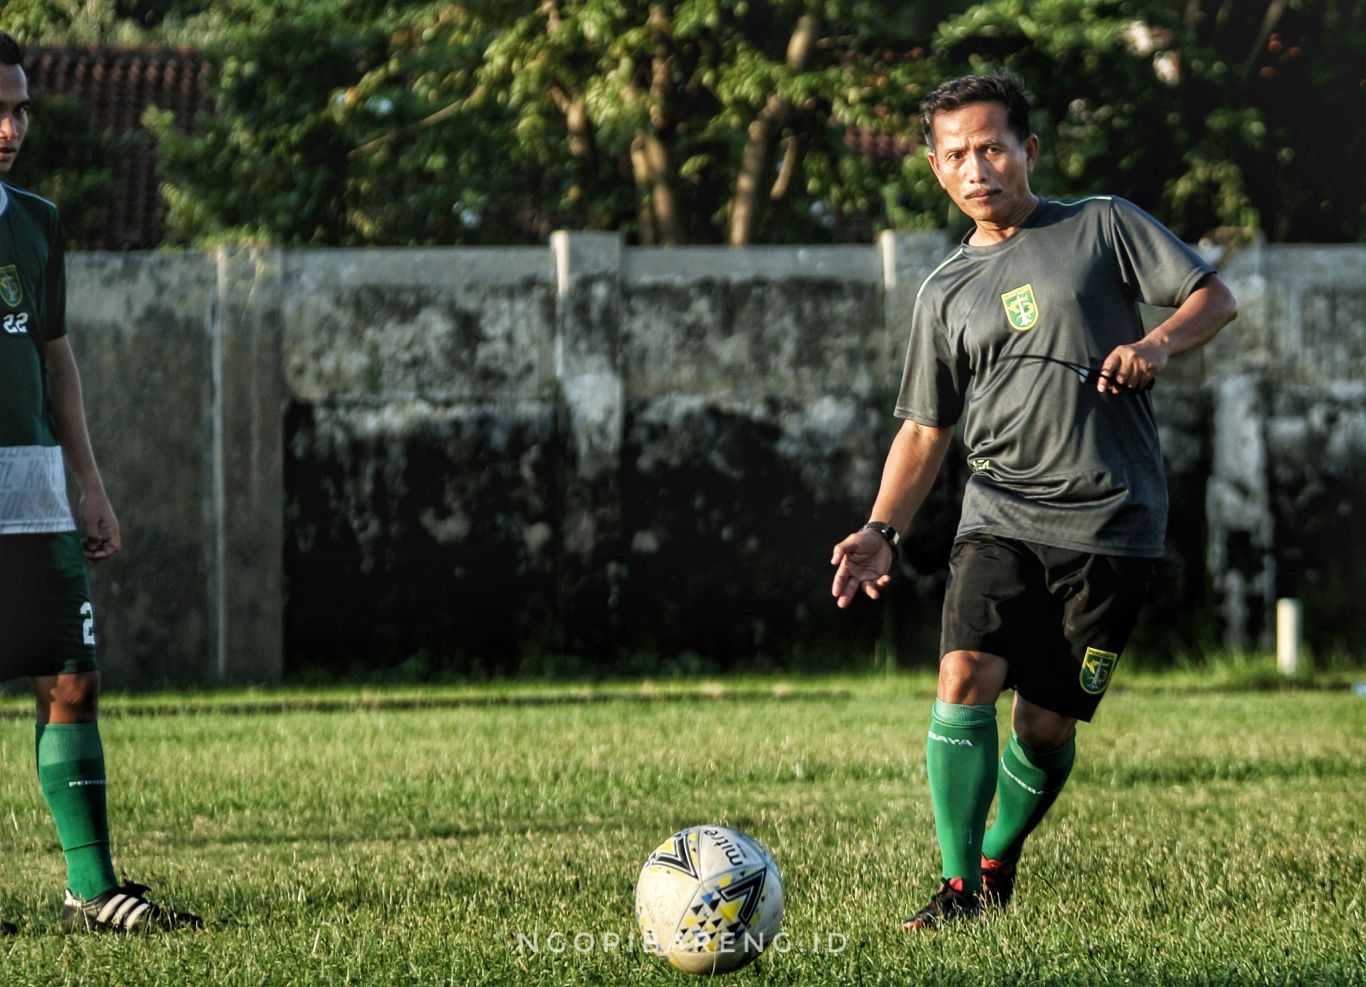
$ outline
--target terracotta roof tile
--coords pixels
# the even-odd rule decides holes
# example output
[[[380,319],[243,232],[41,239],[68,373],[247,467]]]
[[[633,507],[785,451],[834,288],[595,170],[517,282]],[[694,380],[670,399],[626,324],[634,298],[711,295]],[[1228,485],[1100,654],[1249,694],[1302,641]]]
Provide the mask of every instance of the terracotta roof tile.
[[[921,143],[919,134],[891,134],[858,127],[848,127],[845,132],[844,144],[857,154],[868,157],[898,160],[916,153]]]
[[[94,130],[131,138],[127,150],[114,165],[117,194],[108,211],[106,221],[87,248],[110,250],[146,249],[157,246],[162,239],[165,205],[159,191],[155,143],[140,121],[149,105],[171,111],[180,127],[189,130],[197,112],[210,106],[209,64],[193,50],[56,47],[33,46],[26,49],[25,67],[33,96],[71,95],[80,99],[89,112]]]

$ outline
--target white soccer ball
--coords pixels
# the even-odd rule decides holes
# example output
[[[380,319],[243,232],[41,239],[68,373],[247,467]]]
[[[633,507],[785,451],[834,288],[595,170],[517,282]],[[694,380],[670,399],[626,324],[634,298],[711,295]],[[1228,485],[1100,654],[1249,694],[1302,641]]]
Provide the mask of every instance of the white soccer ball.
[[[636,919],[646,951],[666,958],[676,968],[694,974],[723,973],[736,970],[755,959],[778,935],[785,901],[778,867],[766,850],[749,836],[735,830],[717,826],[695,826],[673,834],[652,852],[640,872],[636,888]]]

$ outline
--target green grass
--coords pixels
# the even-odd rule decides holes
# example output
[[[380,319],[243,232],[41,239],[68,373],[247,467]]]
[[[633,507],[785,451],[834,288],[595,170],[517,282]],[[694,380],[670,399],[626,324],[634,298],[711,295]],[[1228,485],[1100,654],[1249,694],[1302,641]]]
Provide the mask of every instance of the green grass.
[[[720,981],[739,984],[1366,984],[1366,700],[1346,689],[1174,691],[1155,678],[1106,698],[1095,723],[1082,729],[1076,770],[1066,793],[1028,848],[1011,913],[933,934],[901,936],[895,922],[932,892],[938,863],[922,760],[932,680],[918,675],[796,681],[775,700],[769,680],[729,680],[702,693],[686,682],[644,689],[639,682],[565,688],[518,686],[329,690],[327,711],[285,710],[305,692],[110,697],[104,724],[117,865],[173,902],[214,920],[204,932],[133,940],[58,934],[62,862],[32,772],[32,734],[19,699],[0,700],[0,860],[0,914],[20,923],[22,935],[0,942],[0,984],[682,984],[692,979],[631,948],[633,883],[644,856],[676,827],[712,821],[744,829],[769,847],[784,873],[788,949]],[[592,698],[594,702],[523,702],[553,693]],[[576,932],[594,937],[582,953],[570,943]]]

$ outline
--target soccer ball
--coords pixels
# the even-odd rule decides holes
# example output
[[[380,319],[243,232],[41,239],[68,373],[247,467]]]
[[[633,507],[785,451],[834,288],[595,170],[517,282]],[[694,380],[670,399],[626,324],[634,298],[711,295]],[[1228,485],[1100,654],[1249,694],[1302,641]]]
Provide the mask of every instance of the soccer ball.
[[[636,919],[646,951],[665,958],[676,968],[694,974],[721,973],[737,970],[756,958],[778,933],[785,904],[779,869],[769,854],[753,838],[735,830],[717,826],[695,826],[673,834],[652,852],[640,872],[636,888]]]

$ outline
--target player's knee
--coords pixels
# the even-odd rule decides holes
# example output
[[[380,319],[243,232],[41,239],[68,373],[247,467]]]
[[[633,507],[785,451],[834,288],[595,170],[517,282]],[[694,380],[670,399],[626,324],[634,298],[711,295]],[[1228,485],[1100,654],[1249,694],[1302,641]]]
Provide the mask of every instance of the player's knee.
[[[34,681],[41,717],[52,722],[88,722],[96,720],[100,690],[100,677],[97,671],[66,674]]]
[[[1020,711],[1017,707],[1012,726],[1018,741],[1028,750],[1041,753],[1055,750],[1068,742],[1075,733],[1076,719],[1042,710],[1036,710],[1034,715],[1020,715]]]
[[[941,657],[938,681],[938,697],[945,702],[964,704],[994,703],[1003,685],[1006,665],[1003,659],[993,655],[966,651],[952,651]]]

